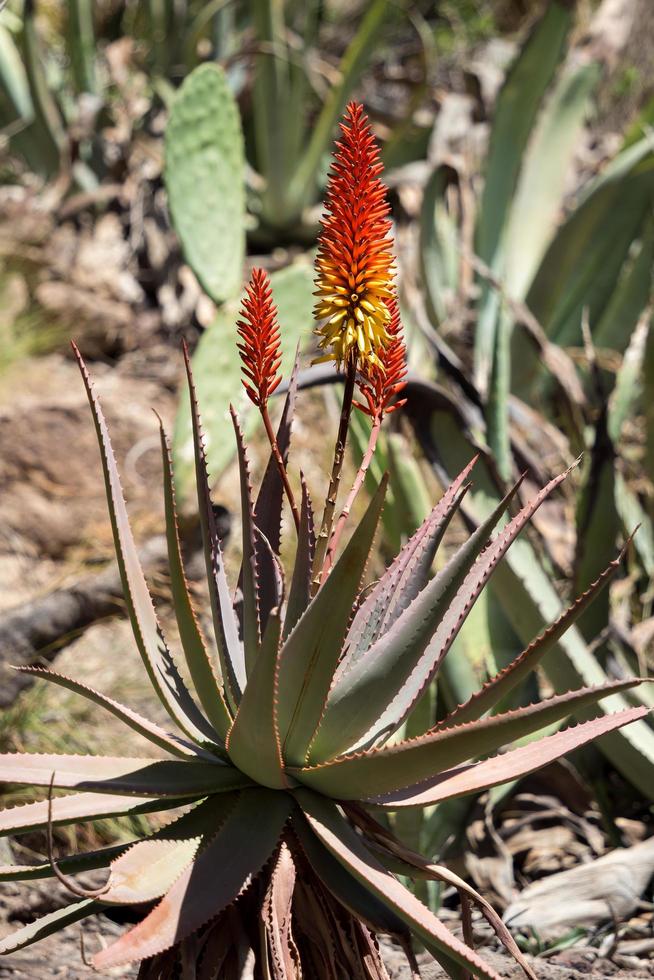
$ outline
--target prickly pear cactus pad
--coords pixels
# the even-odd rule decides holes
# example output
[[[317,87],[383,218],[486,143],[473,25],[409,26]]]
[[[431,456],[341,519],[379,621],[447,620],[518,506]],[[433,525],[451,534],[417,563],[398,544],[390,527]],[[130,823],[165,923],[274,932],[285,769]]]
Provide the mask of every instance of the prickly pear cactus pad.
[[[165,138],[165,178],[172,221],[181,241],[185,256],[203,287],[215,302],[222,302],[240,291],[245,244],[244,220],[245,208],[243,135],[237,106],[222,68],[213,64],[205,64],[193,71],[183,83],[173,103]]]

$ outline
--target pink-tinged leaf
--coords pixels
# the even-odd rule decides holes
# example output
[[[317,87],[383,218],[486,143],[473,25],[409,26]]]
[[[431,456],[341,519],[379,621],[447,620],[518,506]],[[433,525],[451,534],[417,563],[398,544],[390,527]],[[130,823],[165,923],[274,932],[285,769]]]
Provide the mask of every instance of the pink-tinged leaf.
[[[184,344],[183,350],[189,389],[195,460],[198,505],[215,637],[219,656],[227,703],[233,714],[237,709],[241,693],[245,686],[246,676],[243,646],[239,637],[238,626],[226,577],[223,555],[217,531],[210,493],[201,424],[188,350]]]
[[[238,798],[236,794],[219,794],[210,797],[199,805],[154,833],[147,839],[138,841],[123,849],[123,853],[112,861],[106,891],[101,894],[102,901],[112,904],[124,904],[141,903],[159,898],[168,891],[197,854],[215,835],[217,830],[226,819]]]
[[[376,932],[407,938],[409,933],[406,923],[364,886],[337,861],[318,839],[306,821],[296,820],[293,824],[293,828],[306,858],[320,880],[341,904]]]
[[[230,410],[236,439],[240,481],[241,499],[242,549],[243,558],[242,573],[242,635],[245,659],[246,673],[249,676],[257,659],[261,643],[258,598],[257,563],[257,553],[254,517],[253,494],[244,437],[237,414],[230,404]]]
[[[180,805],[178,798],[154,799],[147,797],[139,797],[90,793],[79,793],[69,796],[57,797],[52,800],[52,825],[61,825],[102,819],[115,816],[134,815],[156,812],[174,808]],[[44,800],[35,803],[18,805],[0,810],[0,835],[17,834],[46,827],[48,820],[48,801]],[[194,797],[190,797],[186,802],[191,802]]]
[[[167,647],[139,560],[129,523],[125,501],[105,419],[85,365],[77,348],[73,346],[80,368],[94,420],[101,456],[109,511],[117,560],[126,604],[136,643],[151,681],[162,703],[173,720],[188,737],[200,744],[215,742],[216,733],[201,713],[186,687]]]
[[[94,957],[93,964],[96,969],[105,969],[144,959],[164,951],[193,933],[234,901],[271,856],[277,845],[292,806],[291,797],[284,793],[257,788],[243,791],[230,814],[214,838],[176,882],[155,909],[117,941]]]
[[[184,798],[237,789],[249,784],[249,779],[227,764],[189,761],[160,761],[144,758],[132,758],[96,756],[24,753],[0,754],[0,782],[31,785],[49,786],[54,773],[53,787],[84,790],[89,792],[159,797]]]
[[[265,925],[272,963],[274,980],[285,980],[297,975],[298,951],[293,939],[292,928],[292,912],[297,874],[297,870],[290,849],[286,843],[282,841],[261,908],[261,917]]]
[[[537,666],[545,655],[588,606],[611,579],[619,567],[625,549],[604,571],[590,587],[562,612],[555,622],[548,627],[513,661],[503,670],[490,680],[464,704],[453,710],[440,724],[441,728],[476,720],[489,711],[521,683]]]
[[[544,766],[566,754],[608,733],[645,717],[649,713],[646,707],[635,707],[598,718],[575,726],[481,762],[460,766],[446,771],[433,778],[416,785],[381,795],[368,801],[389,809],[397,809],[405,807],[425,807],[450,798],[479,792],[508,781],[518,779]]]
[[[289,770],[299,781],[317,791],[337,799],[355,799],[375,797],[427,779],[462,762],[495,752],[503,746],[562,720],[575,712],[595,704],[604,697],[638,686],[640,679],[608,683],[594,688],[570,692],[502,714],[450,728],[437,728],[413,739],[388,746],[343,756],[315,767]]]
[[[309,493],[303,474],[301,472],[302,498],[300,516],[300,526],[295,561],[283,629],[283,639],[287,638],[307,608],[311,598],[311,573],[315,552],[316,539],[315,534],[313,510]]]
[[[432,863],[408,848],[389,831],[381,825],[362,807],[347,807],[347,813],[350,818],[363,832],[366,844],[391,872],[413,878],[439,881],[457,889],[460,895],[466,895],[476,905],[493,929],[501,942],[531,980],[537,980],[536,976],[518,947],[511,933],[501,918],[486,899],[464,880],[444,866]]]
[[[337,861],[373,895],[408,925],[411,931],[429,948],[436,948],[465,969],[473,970],[475,976],[489,980],[500,980],[500,976],[475,953],[449,931],[442,922],[396,879],[370,852],[333,803],[311,792],[299,789],[294,794],[313,832]]]
[[[101,902],[90,899],[85,899],[47,914],[0,940],[0,955],[6,955],[29,946],[83,919],[102,911],[105,906]]]
[[[273,609],[270,614],[261,649],[245,688],[237,714],[228,736],[227,747],[232,762],[242,771],[248,774],[258,783],[274,789],[280,789],[286,787],[277,717],[278,693],[278,660],[281,628],[279,609]]]
[[[202,756],[204,758],[210,757],[209,753],[205,753],[195,745],[173,734],[169,733],[138,713],[90,687],[64,675],[40,667],[24,666],[13,669],[37,678],[52,682],[76,693],[109,711],[127,725],[150,741],[172,754],[185,758]]]
[[[448,488],[427,518],[404,546],[374,588],[368,595],[355,614],[347,638],[347,650],[338,668],[336,679],[340,678],[379,637],[385,632],[425,586],[439,545],[453,515],[458,508],[465,483],[479,457],[474,457]]]
[[[494,510],[490,516],[464,543],[387,630],[348,670],[339,673],[330,691],[324,715],[311,749],[310,762],[320,762],[350,748],[366,746],[372,740],[367,734],[373,725],[376,732],[380,716],[386,720],[390,710],[396,714],[405,701],[400,695],[433,643],[432,638],[448,612],[452,600],[519,487],[518,482]]]
[[[196,693],[208,718],[223,742],[231,723],[231,716],[225,701],[220,680],[216,673],[192,603],[182,558],[178,524],[172,459],[170,445],[161,421],[159,419],[163,467],[167,547],[173,604],[183,650]]]
[[[454,596],[448,598],[447,608],[416,666],[387,708],[366,734],[359,746],[372,744],[382,737],[387,738],[403,724],[424,692],[436,675],[441,664],[474,604],[500,561],[514,540],[546,498],[566,477],[573,467],[570,468],[549,482],[506,526],[483,552],[471,568]]]
[[[364,515],[327,579],[315,596],[284,643],[280,654],[279,689],[279,724],[284,757],[287,762],[298,764],[303,762],[325,703],[340,654],[354,602],[361,586],[384,501],[388,479],[384,476]]]

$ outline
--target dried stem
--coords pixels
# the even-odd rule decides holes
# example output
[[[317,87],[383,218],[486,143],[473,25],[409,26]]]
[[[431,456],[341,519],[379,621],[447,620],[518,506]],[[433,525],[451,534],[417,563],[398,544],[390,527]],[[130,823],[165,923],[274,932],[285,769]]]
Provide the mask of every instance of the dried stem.
[[[275,458],[288,500],[297,532],[299,533],[300,521],[299,513],[292,489],[289,482],[288,475],[277,441],[268,411],[267,405],[265,402],[260,408],[261,414],[274,458]]]
[[[374,418],[368,444],[349,494],[342,509],[330,539],[322,572],[321,585],[325,581],[332,567],[342,533],[357,495],[363,483],[373,457],[381,428],[383,413],[378,413]]]
[[[312,580],[311,587],[312,595],[316,593],[323,580],[323,565],[326,557],[327,547],[331,534],[335,509],[343,463],[351,413],[356,375],[356,354],[347,361],[343,400],[331,474],[320,530],[316,542],[316,548],[312,572]]]

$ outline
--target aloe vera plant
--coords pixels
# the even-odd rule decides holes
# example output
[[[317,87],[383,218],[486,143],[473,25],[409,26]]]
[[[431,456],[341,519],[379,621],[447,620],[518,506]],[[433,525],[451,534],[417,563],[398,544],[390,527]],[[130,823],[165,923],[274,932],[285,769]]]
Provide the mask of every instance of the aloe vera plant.
[[[412,935],[434,955],[452,978],[499,976],[471,947],[467,928],[461,940],[399,882],[396,873],[444,881],[458,889],[464,910],[476,905],[530,978],[535,976],[496,913],[463,879],[405,848],[376,817],[383,812],[425,806],[515,779],[601,735],[643,717],[646,707],[626,708],[499,754],[500,748],[640,683],[638,678],[567,692],[510,712],[488,714],[536,665],[615,573],[617,561],[512,663],[448,716],[408,740],[401,735],[493,570],[537,508],[566,475],[556,477],[492,537],[515,494],[516,487],[430,579],[433,558],[468,489],[475,461],[471,459],[372,589],[364,583],[388,481],[383,477],[344,548],[339,545],[350,508],[371,461],[378,431],[404,385],[402,330],[394,300],[392,256],[376,147],[360,106],[349,105],[330,183],[316,278],[320,344],[345,369],[346,381],[332,474],[319,531],[304,478],[298,506],[289,469],[290,435],[297,394],[297,361],[276,432],[268,416],[268,398],[279,383],[281,329],[266,274],[253,274],[237,325],[246,391],[263,416],[272,451],[256,498],[237,413],[232,412],[240,474],[244,560],[235,594],[229,587],[213,515],[200,420],[190,364],[186,353],[195,453],[197,493],[214,635],[209,646],[194,611],[182,564],[168,439],[160,426],[171,589],[189,683],[169,651],[138,560],[107,427],[85,365],[78,356],[96,427],[118,560],[135,641],[153,687],[168,715],[172,732],[76,680],[34,667],[23,669],[75,691],[112,713],[165,754],[160,758],[10,754],[0,755],[0,780],[50,788],[49,799],[0,811],[0,833],[48,829],[49,860],[35,866],[0,867],[2,881],[59,877],[77,900],[0,941],[0,953],[10,953],[78,920],[117,905],[142,906],[142,919],[92,958],[97,970],[142,960],[141,977],[173,977],[178,963],[195,965],[197,977],[240,977],[254,954],[255,977],[386,978],[375,934],[393,935],[409,952]],[[179,809],[185,810],[153,834],[127,844],[54,860],[51,826],[116,814]],[[374,424],[358,475],[338,517],[335,503],[356,387]],[[279,557],[284,497],[294,515],[295,557],[288,583]],[[76,874],[101,867],[108,873],[97,889],[84,888]],[[52,797],[54,788],[75,792]]]

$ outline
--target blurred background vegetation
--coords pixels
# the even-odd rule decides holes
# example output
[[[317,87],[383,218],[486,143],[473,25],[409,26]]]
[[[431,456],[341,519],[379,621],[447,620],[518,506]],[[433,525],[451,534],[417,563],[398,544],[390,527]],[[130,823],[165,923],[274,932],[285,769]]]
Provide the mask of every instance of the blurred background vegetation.
[[[376,465],[391,472],[392,499],[384,514],[383,556],[390,555],[473,453],[481,454],[474,486],[463,507],[469,528],[484,520],[516,473],[526,472],[523,500],[582,454],[581,463],[514,548],[455,643],[440,686],[423,704],[426,720],[466,698],[488,674],[508,663],[569,599],[586,589],[639,526],[614,586],[546,656],[539,685],[520,690],[517,701],[654,668],[654,333],[651,329],[654,240],[654,9],[648,0],[478,0],[331,2],[307,0],[9,0],[0,13],[0,502],[4,627],[0,622],[0,662],[8,662],[19,610],[88,577],[111,553],[83,396],[66,352],[71,334],[95,365],[125,463],[127,490],[142,539],[161,530],[155,431],[145,408],[152,404],[175,424],[175,462],[183,499],[189,476],[189,418],[176,405],[181,337],[191,344],[206,428],[210,469],[227,522],[235,486],[230,439],[223,436],[227,404],[240,397],[233,329],[242,282],[253,263],[271,270],[289,368],[297,341],[310,353],[311,264],[330,149],[346,100],[363,101],[382,145],[397,247],[399,292],[409,349],[408,403],[387,433]],[[595,850],[569,817],[570,841],[550,847],[541,863],[516,849],[508,863],[521,880],[572,865],[580,858],[651,833],[654,792],[654,730],[645,720],[553,771],[538,786],[537,800],[553,794],[567,814],[581,811],[604,836]],[[484,822],[476,840],[469,831],[490,808],[505,839],[507,807],[518,790],[510,787],[484,801],[466,800],[397,828],[420,850],[439,856],[447,846],[500,904],[511,890],[491,863],[508,860]],[[87,658],[113,684],[139,686],[114,658],[123,636],[110,630],[103,612],[46,626],[24,640],[23,660]],[[11,687],[0,735],[5,745],[68,738],[70,695]],[[310,481],[320,486],[330,448],[322,439],[324,413],[337,413],[333,376],[321,369],[304,373],[308,389],[296,437]],[[366,445],[365,424],[358,418],[353,456]],[[633,695],[654,706],[647,687]]]

